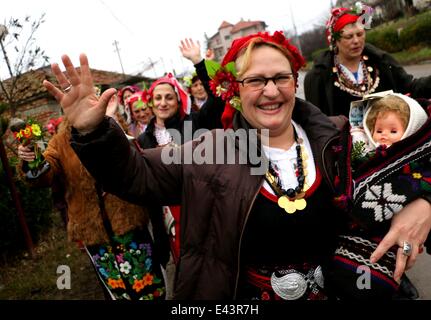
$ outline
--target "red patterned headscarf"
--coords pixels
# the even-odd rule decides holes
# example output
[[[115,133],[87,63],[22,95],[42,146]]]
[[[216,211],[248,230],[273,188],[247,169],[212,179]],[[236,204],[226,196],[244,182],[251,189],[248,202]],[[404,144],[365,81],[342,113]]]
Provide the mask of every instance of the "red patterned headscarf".
[[[356,23],[362,16],[367,15],[365,18],[369,18],[369,21],[362,21],[365,22],[371,22],[372,13],[374,9],[359,2],[354,5],[354,7],[350,8],[335,8],[331,10],[331,15],[326,24],[326,31],[327,41],[329,45],[331,50],[335,50],[335,43],[339,38],[340,32],[345,26],[349,24]]]
[[[137,101],[142,101],[141,108],[145,108],[144,109],[150,106],[149,101],[149,95],[147,90],[141,91],[140,91],[136,92],[128,98],[126,99],[125,103],[126,109],[127,107],[130,112],[131,115],[132,113],[132,109],[131,107],[133,103]]]
[[[252,39],[259,38],[264,43],[272,43],[280,45],[285,48],[286,48],[290,55],[289,59],[294,76],[296,81],[299,69],[305,65],[305,60],[296,47],[289,42],[281,31],[276,31],[272,36],[267,32],[261,32],[240,38],[233,41],[231,47],[225,56],[222,62],[222,66],[234,61],[238,58],[239,54],[243,52],[249,45]],[[231,105],[229,101],[226,101],[225,109],[222,116],[222,121],[224,129],[232,128],[232,122],[235,110]]]
[[[167,75],[153,82],[148,92],[152,99],[155,87],[161,84],[169,84],[173,87],[178,99],[180,103],[180,116],[182,120],[186,115],[190,113],[191,105],[191,100],[188,94],[174,76],[169,72]]]

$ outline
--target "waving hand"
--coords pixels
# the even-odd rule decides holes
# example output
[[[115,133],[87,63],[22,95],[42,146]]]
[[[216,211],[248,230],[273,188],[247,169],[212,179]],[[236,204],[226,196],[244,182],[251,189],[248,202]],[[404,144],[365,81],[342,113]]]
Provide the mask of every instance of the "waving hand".
[[[189,60],[194,64],[196,64],[203,60],[202,59],[201,53],[200,51],[201,49],[199,41],[195,42],[190,38],[182,40],[181,40],[179,48],[184,58],[185,58]]]
[[[58,83],[62,90],[59,89],[46,79],[43,84],[50,94],[53,95],[60,105],[69,121],[80,133],[85,134],[94,131],[103,119],[109,101],[112,95],[116,93],[115,89],[107,89],[99,99],[96,94],[87,58],[85,54],[80,54],[80,60],[81,72],[79,74],[73,65],[70,59],[66,54],[61,57],[67,73],[67,77],[61,71],[58,64],[51,64],[52,71],[55,76]]]

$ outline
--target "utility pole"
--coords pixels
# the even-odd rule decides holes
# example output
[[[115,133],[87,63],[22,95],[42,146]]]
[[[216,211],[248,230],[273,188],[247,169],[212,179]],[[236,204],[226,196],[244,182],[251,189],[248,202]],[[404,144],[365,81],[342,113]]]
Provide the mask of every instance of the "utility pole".
[[[155,77],[156,78],[157,78],[157,74],[155,68],[154,69],[155,61],[154,63],[150,57],[147,59],[149,59],[150,65],[153,70]]]
[[[117,53],[120,63],[122,71],[122,74],[125,75],[125,74],[121,58],[118,46],[119,42],[116,40],[114,40],[113,45],[115,46],[115,50]]]
[[[294,18],[293,11],[291,6],[291,2],[289,0],[289,5],[291,14],[292,22],[294,30],[294,35],[296,44],[300,53],[302,54],[302,50],[300,41],[298,35],[296,26]]]
[[[162,63],[164,71],[164,75],[168,74],[167,73],[166,68],[163,57],[160,57],[160,60]]]
[[[176,72],[175,67],[172,59],[170,59],[170,61],[173,72],[174,77],[178,76],[176,74]]]

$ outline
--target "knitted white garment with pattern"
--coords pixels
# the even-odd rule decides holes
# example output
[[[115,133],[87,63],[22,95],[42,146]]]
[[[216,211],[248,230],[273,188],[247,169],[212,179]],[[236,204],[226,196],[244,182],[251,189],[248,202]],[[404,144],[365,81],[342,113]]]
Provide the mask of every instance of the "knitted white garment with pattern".
[[[157,125],[155,125],[154,135],[159,146],[167,145],[168,144],[172,141],[172,137],[165,127],[161,127]]]

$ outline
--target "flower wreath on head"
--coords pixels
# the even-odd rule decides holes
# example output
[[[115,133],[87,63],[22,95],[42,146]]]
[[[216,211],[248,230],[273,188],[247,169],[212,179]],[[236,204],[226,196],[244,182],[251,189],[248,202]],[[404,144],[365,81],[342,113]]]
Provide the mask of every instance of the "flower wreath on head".
[[[246,36],[233,41],[231,47],[225,56],[221,64],[210,60],[204,60],[208,74],[211,79],[210,83],[210,87],[215,96],[220,97],[225,103],[225,109],[222,116],[222,121],[224,128],[232,127],[232,121],[235,110],[242,111],[241,101],[239,97],[239,85],[236,81],[237,73],[235,66],[235,61],[238,55],[243,49],[247,47],[252,39],[259,38],[264,43],[272,43],[280,45],[286,49],[290,54],[290,61],[296,84],[298,77],[298,72],[301,67],[305,65],[305,60],[296,47],[290,43],[281,31],[276,31],[272,36],[267,32],[261,32]]]
[[[140,106],[142,102],[142,106],[140,107],[153,107],[153,105],[152,101],[151,96],[146,88],[142,92],[140,102],[139,104]]]
[[[336,47],[335,42],[341,39],[341,30],[344,26],[348,24],[357,22],[360,17],[365,15],[370,19],[367,21],[361,21],[364,23],[371,24],[372,14],[375,11],[372,7],[365,5],[360,2],[356,2],[354,6],[350,8],[334,8],[331,12],[331,16],[327,22],[326,25],[327,42],[328,42],[330,50],[334,51]]]

